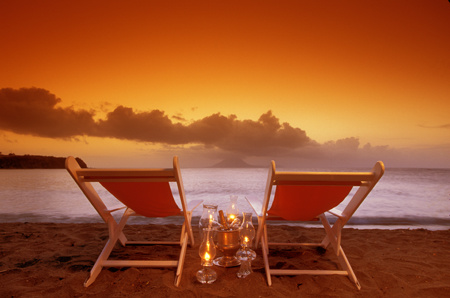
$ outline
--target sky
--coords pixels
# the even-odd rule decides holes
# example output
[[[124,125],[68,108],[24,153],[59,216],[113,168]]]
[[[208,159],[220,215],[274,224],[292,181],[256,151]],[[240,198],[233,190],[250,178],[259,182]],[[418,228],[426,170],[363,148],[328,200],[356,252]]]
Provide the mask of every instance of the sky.
[[[0,153],[81,157],[90,167],[138,167],[170,165],[172,155],[179,155],[182,167],[211,166],[223,160],[242,160],[251,165],[268,166],[271,159],[286,167],[370,167],[378,160],[384,161],[387,167],[409,167],[450,168],[450,2],[445,0],[316,1],[296,0],[275,1],[259,0],[90,1],[0,0]]]

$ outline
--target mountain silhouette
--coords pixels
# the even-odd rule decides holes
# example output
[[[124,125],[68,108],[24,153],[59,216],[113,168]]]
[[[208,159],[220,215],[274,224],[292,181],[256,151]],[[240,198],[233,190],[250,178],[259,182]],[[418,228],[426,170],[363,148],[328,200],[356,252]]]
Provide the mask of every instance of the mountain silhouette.
[[[239,158],[227,158],[212,166],[214,168],[248,168],[257,167],[247,163],[241,159]]]

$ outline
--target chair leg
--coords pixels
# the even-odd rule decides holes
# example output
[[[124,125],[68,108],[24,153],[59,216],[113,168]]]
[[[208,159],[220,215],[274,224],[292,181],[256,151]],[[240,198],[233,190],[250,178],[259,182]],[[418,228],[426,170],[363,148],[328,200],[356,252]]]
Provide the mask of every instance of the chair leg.
[[[186,229],[186,224],[187,223],[183,222],[181,230],[180,241],[180,246],[184,245],[183,244],[183,241]]]
[[[337,255],[340,264],[343,269],[343,270],[347,271],[348,275],[348,277],[351,281],[355,283],[355,284],[359,291],[361,288],[361,286],[344,252],[342,248],[340,246],[339,248],[340,252],[338,256]]]
[[[258,248],[259,242],[261,242],[260,235],[261,235],[262,227],[261,223],[261,219],[258,215],[257,217],[258,223],[258,228],[256,232],[255,243],[255,249]]]
[[[340,252],[341,242],[341,238],[342,230],[343,226],[340,220],[338,219],[333,226],[332,228],[324,215],[323,214],[320,218],[324,227],[326,231],[326,236],[322,241],[321,246],[326,249],[330,243],[332,244],[334,249],[337,256],[339,256]]]
[[[130,211],[127,209],[123,215],[121,219],[119,224],[117,225],[115,221],[113,220],[108,221],[108,228],[110,237],[98,258],[90,272],[90,276],[85,280],[84,286],[87,287],[95,281],[97,277],[100,273],[103,267],[103,263],[107,260],[120,236],[123,235],[122,231],[130,215],[134,211]]]
[[[336,240],[336,235],[340,235],[340,231],[338,234],[337,228],[342,229],[343,226],[341,224],[337,224],[340,222],[339,218],[336,222],[332,227],[324,214],[321,214],[319,217],[326,232],[326,235],[322,241],[320,245],[322,247],[325,249],[329,246],[331,242]],[[332,234],[335,237],[331,237]],[[339,242],[340,244],[340,239]]]
[[[128,241],[124,233],[122,232],[121,232],[118,239],[120,243],[122,246],[126,246],[127,241]]]
[[[270,270],[269,262],[268,257],[268,247],[267,238],[263,235],[261,239],[262,241],[262,249],[264,262],[266,275],[268,286],[271,286],[272,284]]]
[[[347,272],[349,279],[354,282],[357,288],[362,289],[347,258],[341,246],[341,234],[343,226],[340,220],[338,219],[332,228],[324,215],[320,217],[325,229],[327,236],[323,240],[321,244],[326,248],[330,244],[332,245],[334,250],[342,269]]]
[[[192,218],[192,211],[188,211],[188,222],[185,223],[186,226],[185,226],[188,233],[188,235],[191,248],[192,247],[195,245],[194,234],[193,234],[191,222]]]
[[[100,255],[96,261],[93,267],[90,272],[89,276],[84,283],[84,286],[87,287],[95,281],[95,280],[102,270],[104,261],[107,260],[115,245],[116,241],[112,241],[112,239],[109,239],[106,244]]]
[[[267,226],[265,224],[264,226],[263,234],[265,241],[264,240],[263,245],[265,245],[267,255],[269,251],[268,242]]]
[[[105,221],[105,222],[108,226],[109,230],[110,237],[111,236],[111,232],[116,230],[118,225],[115,220],[113,216],[110,213]],[[119,241],[122,246],[126,246],[127,241],[128,241],[124,233],[122,232],[121,232],[118,238]]]
[[[178,287],[181,281],[182,272],[183,272],[184,263],[188,241],[188,234],[186,233],[185,232],[183,238],[182,242],[182,246],[178,263],[176,275],[175,280],[175,286]]]

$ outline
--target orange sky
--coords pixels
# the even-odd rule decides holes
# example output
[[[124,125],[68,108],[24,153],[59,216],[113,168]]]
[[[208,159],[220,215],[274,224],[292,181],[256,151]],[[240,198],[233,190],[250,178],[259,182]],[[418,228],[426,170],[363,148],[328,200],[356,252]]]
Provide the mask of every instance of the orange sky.
[[[236,155],[249,161],[265,163],[267,159],[285,159],[285,164],[294,163],[336,165],[356,155],[365,166],[381,158],[394,166],[450,166],[450,9],[450,3],[444,0],[316,1],[67,1],[29,1],[0,1],[0,37],[2,41],[0,60],[0,88],[12,88],[17,93],[5,92],[1,93],[0,128],[0,152],[22,154],[78,155],[94,165],[107,165],[116,156],[134,156],[130,163],[150,162],[174,154],[186,157],[188,164],[211,164],[228,155]],[[49,120],[82,111],[86,112],[96,130],[74,130],[72,121]],[[41,96],[18,89],[32,87],[43,89],[60,100],[39,111]],[[116,119],[127,130],[120,132],[107,121],[119,104],[126,108]],[[47,129],[55,126],[67,130],[65,134],[49,134]],[[175,129],[170,137],[160,138],[153,130],[163,131]],[[154,122],[152,110],[164,111],[161,122]],[[28,94],[22,106],[12,108],[11,103]],[[127,114],[135,120],[136,127],[126,121]],[[268,122],[260,121],[261,115],[271,115]],[[222,130],[221,124],[235,127],[229,131]],[[208,121],[215,113],[220,113],[226,121],[218,117]],[[138,137],[132,133],[143,128]],[[33,100],[35,107],[26,101]]]

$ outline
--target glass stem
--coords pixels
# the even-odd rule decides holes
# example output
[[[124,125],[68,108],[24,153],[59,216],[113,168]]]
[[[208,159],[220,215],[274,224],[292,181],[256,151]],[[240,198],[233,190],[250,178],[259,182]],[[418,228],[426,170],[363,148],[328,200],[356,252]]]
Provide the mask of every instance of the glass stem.
[[[248,275],[252,273],[251,264],[251,260],[247,258],[246,259],[242,259],[241,262],[240,270],[238,271],[237,276],[240,278],[244,278],[248,276]]]

